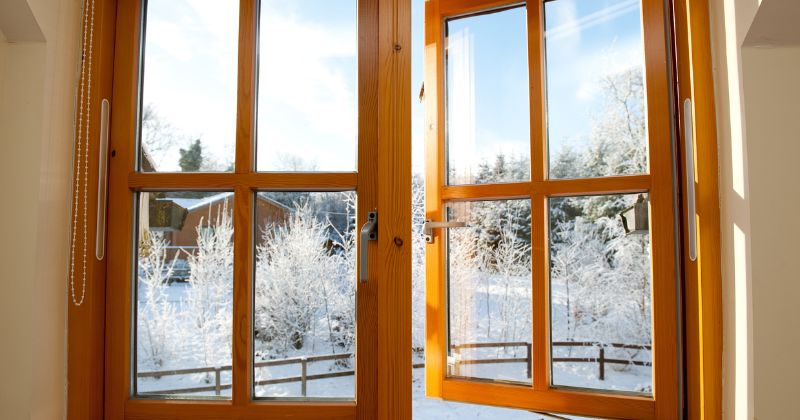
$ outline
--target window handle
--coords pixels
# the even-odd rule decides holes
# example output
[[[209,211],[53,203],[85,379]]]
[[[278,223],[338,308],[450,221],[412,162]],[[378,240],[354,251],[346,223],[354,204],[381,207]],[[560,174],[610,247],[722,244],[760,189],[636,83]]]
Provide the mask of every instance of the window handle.
[[[430,244],[434,242],[433,229],[445,229],[463,227],[467,226],[465,222],[461,221],[456,221],[438,222],[430,220],[426,220],[423,226],[423,232],[426,242]]]
[[[687,215],[688,243],[689,257],[691,261],[696,261],[697,257],[697,236],[696,213],[695,174],[694,141],[693,138],[693,123],[692,104],[691,99],[687,98],[684,102],[684,135],[686,174]]]
[[[368,213],[368,219],[362,227],[360,233],[360,244],[359,242],[360,252],[359,263],[360,267],[359,272],[360,272],[359,276],[360,282],[365,283],[368,281],[368,241],[377,241],[377,212],[373,211]]]
[[[110,105],[108,99],[103,99],[101,103],[100,137],[99,145],[98,184],[97,217],[96,230],[96,256],[97,260],[103,260],[105,255],[105,251],[107,200],[107,177],[108,157],[107,153],[109,132]]]

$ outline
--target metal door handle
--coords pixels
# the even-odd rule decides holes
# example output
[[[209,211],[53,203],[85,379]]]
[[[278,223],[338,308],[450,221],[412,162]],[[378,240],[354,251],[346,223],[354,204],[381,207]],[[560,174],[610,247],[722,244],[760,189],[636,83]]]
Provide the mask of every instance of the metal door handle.
[[[694,144],[693,137],[693,125],[692,104],[691,99],[686,98],[684,102],[684,142],[685,146],[686,180],[687,212],[688,245],[689,257],[691,261],[697,260],[697,236],[696,213],[695,178]]]
[[[430,244],[434,242],[433,229],[445,229],[461,227],[466,227],[466,222],[458,221],[437,222],[430,220],[426,220],[423,226],[423,232],[426,242]]]
[[[360,267],[359,272],[360,272],[359,276],[360,282],[364,283],[368,281],[368,241],[377,241],[377,212],[368,212],[368,220],[362,227],[360,233],[360,252],[359,263]]]

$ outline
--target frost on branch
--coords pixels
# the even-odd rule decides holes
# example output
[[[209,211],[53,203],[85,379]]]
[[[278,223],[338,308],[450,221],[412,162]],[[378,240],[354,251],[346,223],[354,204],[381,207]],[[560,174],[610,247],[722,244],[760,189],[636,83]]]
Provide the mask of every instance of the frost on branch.
[[[232,242],[233,234],[232,216],[226,199],[215,218],[209,215],[207,223],[202,219],[196,228],[197,236],[197,252],[188,256],[190,276],[184,298],[182,315],[186,318],[192,337],[192,354],[197,360],[200,366],[221,366],[230,364],[232,352],[232,334],[233,250]]]
[[[167,243],[162,233],[146,230],[140,240],[138,251],[138,269],[139,293],[143,296],[139,299],[138,320],[139,358],[155,368],[163,366],[164,362],[174,354],[175,347],[179,345],[179,341],[175,335],[175,323],[176,309],[168,297],[169,281],[176,260],[169,261],[167,255]]]

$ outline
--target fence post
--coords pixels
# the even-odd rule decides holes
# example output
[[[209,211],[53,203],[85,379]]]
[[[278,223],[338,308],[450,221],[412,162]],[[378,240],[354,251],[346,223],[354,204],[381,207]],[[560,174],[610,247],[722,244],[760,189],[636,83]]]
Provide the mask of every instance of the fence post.
[[[215,367],[214,369],[215,375],[215,395],[220,396],[221,394],[221,371],[219,367]]]
[[[600,380],[604,380],[605,374],[605,351],[604,347],[601,346],[599,350],[599,357],[598,361],[599,365],[599,378]]]
[[[459,377],[461,376],[461,355],[460,348],[456,347],[453,352],[454,356],[454,376]]]
[[[307,359],[305,356],[301,358],[301,395],[306,398],[307,394]]]
[[[526,347],[527,373],[527,378],[532,378],[532,343],[526,343]]]

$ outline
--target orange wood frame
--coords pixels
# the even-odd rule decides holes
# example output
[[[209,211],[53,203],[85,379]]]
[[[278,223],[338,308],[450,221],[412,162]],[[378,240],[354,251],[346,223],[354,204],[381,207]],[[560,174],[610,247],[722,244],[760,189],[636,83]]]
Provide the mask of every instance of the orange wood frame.
[[[359,41],[376,55],[359,60],[359,72],[377,72],[371,88],[381,92],[377,99],[360,96],[359,107],[376,109],[371,123],[359,122],[360,135],[379,138],[377,204],[383,220],[397,221],[397,225],[382,222],[377,255],[369,257],[371,266],[392,260],[392,268],[376,289],[378,307],[365,308],[366,313],[377,313],[378,355],[373,362],[380,366],[374,382],[359,384],[377,394],[377,408],[360,403],[356,406],[326,407],[325,418],[362,418],[410,418],[410,269],[406,262],[408,250],[386,241],[397,237],[410,244],[406,189],[390,187],[410,184],[409,53],[410,37],[410,9],[408,0],[374,0],[378,3],[360,13],[359,26],[379,25],[378,34]],[[691,419],[721,419],[721,289],[715,117],[707,1],[701,0],[674,0],[676,64],[680,98],[694,98],[698,206],[699,258],[694,264],[685,259],[685,330],[687,415]],[[317,405],[272,404],[275,408],[260,408],[259,404],[228,405],[215,403],[132,401],[125,395],[111,395],[128,377],[111,368],[121,362],[105,350],[124,338],[126,325],[119,325],[119,295],[109,292],[106,306],[106,261],[90,260],[85,303],[81,306],[68,305],[67,417],[72,420],[134,418],[146,419],[199,418],[248,418],[270,415],[298,418],[322,415]],[[152,185],[170,189],[206,187],[212,189],[282,188],[290,190],[312,185],[327,190],[342,190],[365,180],[355,174],[314,174],[303,180],[275,173],[268,181],[248,173],[209,175],[203,179],[187,173],[179,180],[168,174],[141,174],[130,171],[133,154],[130,131],[135,119],[119,115],[125,106],[133,110],[132,87],[138,28],[129,15],[135,11],[131,0],[97,0],[93,89],[96,95],[89,107],[93,122],[99,120],[100,98],[113,98],[112,148],[126,165],[111,165],[114,180],[110,192],[126,192]],[[427,308],[429,348],[427,384],[428,394],[491,404],[522,406],[572,412],[573,404],[588,407],[607,397],[558,391],[534,394],[531,390],[503,385],[471,385],[460,395],[440,378],[444,346],[435,344],[444,339],[443,306],[438,303]],[[428,216],[441,217],[443,200],[479,198],[529,197],[535,194],[532,183],[497,186],[442,187],[440,142],[427,141],[426,155],[439,157],[427,163],[429,176]],[[538,184],[540,195],[575,194],[582,192],[632,192],[646,190],[651,180],[647,177],[577,181],[550,181]],[[442,63],[437,36],[442,21],[427,21],[425,59],[427,63]],[[427,66],[428,104],[438,104],[438,74]],[[507,5],[509,1],[467,0],[460,2],[465,11]],[[428,135],[437,135],[441,105],[427,107]],[[426,15],[441,15],[440,6],[454,7],[455,0],[426,0]],[[654,402],[632,399],[631,410],[644,407],[646,417],[654,417]],[[117,236],[130,226],[109,227],[109,251],[116,247]],[[91,128],[90,156],[97,156],[99,126]],[[96,185],[98,174],[97,159],[89,159],[89,185]],[[441,301],[443,291],[429,281],[427,292],[435,303]],[[626,399],[598,405],[607,412],[622,410]],[[89,250],[94,246],[95,224],[88,218]],[[428,264],[438,264],[443,256],[440,251],[429,253]],[[96,209],[96,191],[90,187],[89,209]],[[129,403],[135,411],[119,416],[120,405]],[[542,384],[541,360],[538,364],[537,383]],[[544,151],[536,148],[531,157],[543,156]],[[115,67],[128,74],[127,78],[115,74]],[[131,209],[114,205],[130,216]],[[499,400],[495,390],[508,395]],[[120,51],[115,51],[118,31]],[[532,82],[532,93],[541,87]],[[530,48],[542,48],[531,42]]]
[[[495,0],[427,0],[426,5],[425,59],[426,63],[426,207],[428,219],[442,220],[446,201],[530,198],[532,213],[532,259],[535,263],[532,278],[533,308],[533,386],[522,386],[472,381],[446,377],[447,318],[444,243],[441,239],[427,247],[427,295],[426,381],[428,395],[445,399],[550,412],[617,418],[679,418],[679,376],[677,277],[673,178],[671,102],[672,81],[669,66],[666,10],[663,0],[642,0],[642,7],[650,173],[641,175],[571,180],[549,180],[546,167],[547,145],[546,139],[543,21],[543,1]],[[648,192],[650,197],[653,286],[654,394],[650,397],[561,389],[550,386],[549,353],[549,266],[547,262],[547,201],[549,197],[633,192]],[[444,20],[448,18],[515,4],[526,4],[528,24],[532,178],[530,182],[495,185],[447,186],[444,181],[445,166],[444,109]]]
[[[690,261],[687,251],[683,257],[684,277],[684,305],[686,377],[686,410],[688,419],[722,419],[722,288],[720,234],[720,214],[718,184],[718,165],[714,83],[713,79],[708,0],[674,0],[675,27],[676,73],[678,84],[676,105],[680,116],[679,141],[683,142],[684,124],[682,106],[684,98],[692,99],[694,119],[693,131],[695,160],[696,215],[687,215],[685,199],[682,207],[684,224],[683,231],[684,239],[689,234],[685,225],[688,217],[696,217],[698,254],[696,261]],[[686,185],[685,170],[680,184]],[[681,153],[681,164],[687,158]],[[682,151],[686,148],[681,145],[678,149]]]
[[[69,419],[129,419],[306,418],[335,419],[411,418],[410,255],[410,182],[410,50],[401,47],[410,44],[410,2],[406,0],[358,0],[359,52],[359,132],[358,171],[353,173],[258,173],[254,169],[256,58],[258,0],[240,1],[235,172],[231,173],[140,173],[136,170],[140,50],[144,0],[103,0],[101,7],[101,59],[94,72],[104,74],[103,97],[112,98],[112,109],[109,177],[108,260],[91,271],[87,306],[70,309]],[[327,191],[356,190],[359,196],[358,221],[365,221],[367,212],[377,208],[381,219],[378,244],[370,244],[370,267],[386,267],[372,270],[369,282],[357,285],[357,388],[354,402],[290,402],[252,400],[252,350],[253,194],[259,190]],[[234,190],[234,283],[233,386],[231,401],[193,401],[138,399],[131,396],[132,274],[134,202],[138,190]],[[98,168],[92,167],[92,174],[96,181]],[[91,106],[96,115],[99,101]]]

